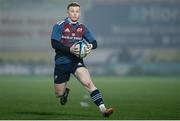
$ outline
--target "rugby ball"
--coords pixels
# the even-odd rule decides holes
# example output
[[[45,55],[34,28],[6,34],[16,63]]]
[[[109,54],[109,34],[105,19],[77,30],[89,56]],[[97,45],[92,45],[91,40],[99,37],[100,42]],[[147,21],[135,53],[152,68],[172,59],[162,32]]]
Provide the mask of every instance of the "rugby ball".
[[[75,43],[75,47],[78,48],[79,52],[79,58],[84,58],[86,56],[85,49],[87,48],[88,44],[86,41],[79,41]]]

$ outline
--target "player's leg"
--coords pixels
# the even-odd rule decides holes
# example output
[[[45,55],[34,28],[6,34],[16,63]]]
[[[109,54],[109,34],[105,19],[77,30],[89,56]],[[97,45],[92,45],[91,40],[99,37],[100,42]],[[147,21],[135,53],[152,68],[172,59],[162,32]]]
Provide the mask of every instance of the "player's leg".
[[[71,73],[64,73],[64,69],[63,71],[64,66],[60,65],[56,65],[54,73],[54,81],[55,85],[54,83],[55,93],[56,97],[60,99],[60,103],[63,105],[64,105],[66,104],[69,92],[70,91],[68,87],[67,89],[67,81],[69,80],[70,74]]]
[[[55,94],[57,98],[60,98],[60,101],[61,105],[65,105],[67,101],[68,95],[70,90],[67,86],[66,87],[67,83],[63,83],[59,84],[55,84]]]
[[[88,91],[89,92],[92,99],[94,103],[98,106],[100,110],[103,114],[105,117],[109,117],[112,113],[113,112],[112,108],[109,108],[107,109],[104,104],[101,93],[100,92],[95,86],[92,81],[89,73],[87,69],[88,68],[82,67],[78,67],[80,68],[77,68],[74,74],[75,76],[80,82]]]
[[[64,94],[66,87],[67,83],[63,83],[59,84],[54,84],[55,92],[56,97],[60,97]]]
[[[90,93],[97,89],[91,80],[88,70],[84,67],[81,67],[77,68],[77,69],[74,74],[75,74],[75,76],[80,82],[87,90],[89,93]]]

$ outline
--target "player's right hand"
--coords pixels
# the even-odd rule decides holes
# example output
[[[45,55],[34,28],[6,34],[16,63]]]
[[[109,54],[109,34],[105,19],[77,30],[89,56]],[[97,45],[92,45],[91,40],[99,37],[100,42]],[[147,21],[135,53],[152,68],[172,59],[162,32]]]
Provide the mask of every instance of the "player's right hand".
[[[75,45],[72,45],[70,48],[70,52],[77,56],[78,58],[79,56],[79,50],[80,52],[79,48],[75,47]]]

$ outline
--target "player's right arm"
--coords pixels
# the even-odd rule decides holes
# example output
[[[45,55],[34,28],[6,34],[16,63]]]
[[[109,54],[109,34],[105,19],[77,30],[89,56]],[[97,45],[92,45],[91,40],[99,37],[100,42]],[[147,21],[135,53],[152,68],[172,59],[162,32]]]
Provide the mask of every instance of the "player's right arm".
[[[74,55],[79,56],[78,54],[79,54],[77,50],[73,44],[71,47],[64,46],[60,41],[61,41],[61,35],[63,28],[64,24],[63,26],[63,23],[59,24],[55,24],[53,27],[52,33],[51,36],[51,42],[52,48],[55,48],[53,49],[63,52],[76,54]]]

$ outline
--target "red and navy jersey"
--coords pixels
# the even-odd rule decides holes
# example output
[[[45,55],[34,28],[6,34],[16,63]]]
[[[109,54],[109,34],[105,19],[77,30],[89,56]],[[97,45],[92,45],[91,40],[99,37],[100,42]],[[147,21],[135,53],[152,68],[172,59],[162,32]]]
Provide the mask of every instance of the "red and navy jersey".
[[[54,48],[56,52],[55,61],[56,64],[64,64],[74,62],[80,61],[82,60],[69,52],[65,51],[64,51],[61,49],[65,47],[70,48],[75,42],[80,41],[84,39],[88,42],[93,44],[93,47],[95,42],[96,44],[95,46],[97,46],[96,40],[94,38],[88,29],[82,24],[78,22],[75,24],[71,24],[68,19],[67,17],[64,21],[56,23],[53,28],[53,30],[51,36],[51,41],[53,42],[60,43],[58,44],[63,45],[62,48],[54,47],[52,48]]]

